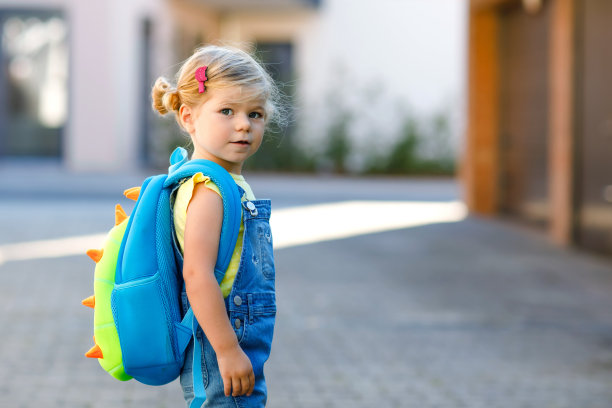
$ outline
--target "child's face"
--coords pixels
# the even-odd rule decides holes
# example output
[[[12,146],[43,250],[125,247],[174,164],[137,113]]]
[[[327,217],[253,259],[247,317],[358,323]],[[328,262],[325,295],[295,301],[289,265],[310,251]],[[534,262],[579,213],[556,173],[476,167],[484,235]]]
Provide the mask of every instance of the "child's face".
[[[209,94],[207,100],[197,108],[191,109],[185,106],[181,107],[180,113],[186,128],[190,134],[194,144],[193,159],[208,159],[222,166],[227,170],[236,174],[240,174],[244,161],[257,151],[262,141],[265,126],[264,111],[265,100],[257,98],[253,99],[245,99],[240,87],[230,87],[232,88],[206,90]]]

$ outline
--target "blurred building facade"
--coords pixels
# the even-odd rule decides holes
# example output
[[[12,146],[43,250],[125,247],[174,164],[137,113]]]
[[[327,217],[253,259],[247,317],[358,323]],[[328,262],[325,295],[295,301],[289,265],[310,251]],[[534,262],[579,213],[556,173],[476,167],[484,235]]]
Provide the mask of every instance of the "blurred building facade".
[[[473,212],[508,216],[534,225],[548,232],[555,241],[564,245],[576,244],[603,253],[612,253],[612,85],[607,77],[612,68],[612,3],[608,0],[471,0],[469,18],[468,116],[466,145],[462,171],[468,205]]]
[[[148,68],[149,53],[145,44],[152,42],[150,22],[164,13],[164,3],[142,0],[93,2],[74,0],[0,0],[0,97],[0,157],[48,157],[58,159],[69,169],[95,171],[113,168],[128,168],[137,162],[144,130],[141,124],[145,117],[141,87],[148,81],[143,74]],[[158,41],[163,45],[164,36],[160,35]],[[164,31],[163,24],[158,31]]]
[[[395,108],[405,103],[417,109],[430,110],[445,103],[452,106],[456,116],[460,116],[462,95],[465,2],[456,0],[421,0],[408,2],[355,0],[120,0],[94,2],[75,0],[0,0],[0,102],[0,158],[32,156],[55,158],[72,171],[117,171],[142,166],[159,147],[157,123],[150,107],[150,88],[157,75],[173,76],[181,60],[189,55],[196,46],[208,43],[236,43],[254,46],[279,78],[295,87],[289,91],[299,95],[299,107],[304,117],[301,138],[315,140],[323,134],[338,101],[329,96],[337,96],[355,109],[353,118],[371,123],[370,129],[357,122],[353,130],[366,138],[375,130],[378,140],[384,140],[400,125]],[[453,27],[449,35],[438,35],[439,27]],[[440,13],[440,2],[448,12]],[[383,18],[370,18],[375,13]]]

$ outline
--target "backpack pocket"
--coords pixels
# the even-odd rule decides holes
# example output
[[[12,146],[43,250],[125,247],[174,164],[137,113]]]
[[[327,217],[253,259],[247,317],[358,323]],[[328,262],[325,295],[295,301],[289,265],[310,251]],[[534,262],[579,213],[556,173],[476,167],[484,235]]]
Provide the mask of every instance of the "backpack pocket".
[[[160,385],[174,380],[179,374],[183,361],[178,349],[176,327],[176,323],[180,321],[178,294],[164,293],[169,290],[168,285],[164,285],[158,272],[153,276],[126,283],[116,285],[112,293],[111,304],[121,346],[125,371],[142,383],[153,385]],[[167,300],[176,298],[176,302],[172,304]]]

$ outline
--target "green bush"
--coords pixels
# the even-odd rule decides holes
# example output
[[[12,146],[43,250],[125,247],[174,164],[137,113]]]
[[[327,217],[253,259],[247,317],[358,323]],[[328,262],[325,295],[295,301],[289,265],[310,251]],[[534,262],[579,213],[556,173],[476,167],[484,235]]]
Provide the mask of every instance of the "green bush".
[[[351,151],[350,139],[348,127],[349,121],[351,117],[350,113],[346,112],[342,112],[335,117],[334,117],[327,133],[327,143],[324,153],[324,157],[331,161],[333,169],[337,173],[345,173],[347,170],[347,159]]]
[[[442,114],[437,114],[430,123],[421,123],[411,115],[407,115],[401,128],[397,141],[393,143],[386,153],[375,152],[371,148],[366,155],[366,164],[364,168],[364,174],[408,174],[449,175],[454,173],[455,169],[454,159],[450,142],[450,128],[447,117]]]

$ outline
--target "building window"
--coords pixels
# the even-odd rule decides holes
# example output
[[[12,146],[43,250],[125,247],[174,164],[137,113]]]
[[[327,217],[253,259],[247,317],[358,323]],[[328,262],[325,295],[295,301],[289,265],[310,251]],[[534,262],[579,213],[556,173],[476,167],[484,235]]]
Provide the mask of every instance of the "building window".
[[[68,107],[68,91],[67,87],[68,61],[67,26],[65,20],[60,12],[30,10],[24,11],[0,10],[0,156],[59,156],[61,151],[61,135],[67,119]]]

